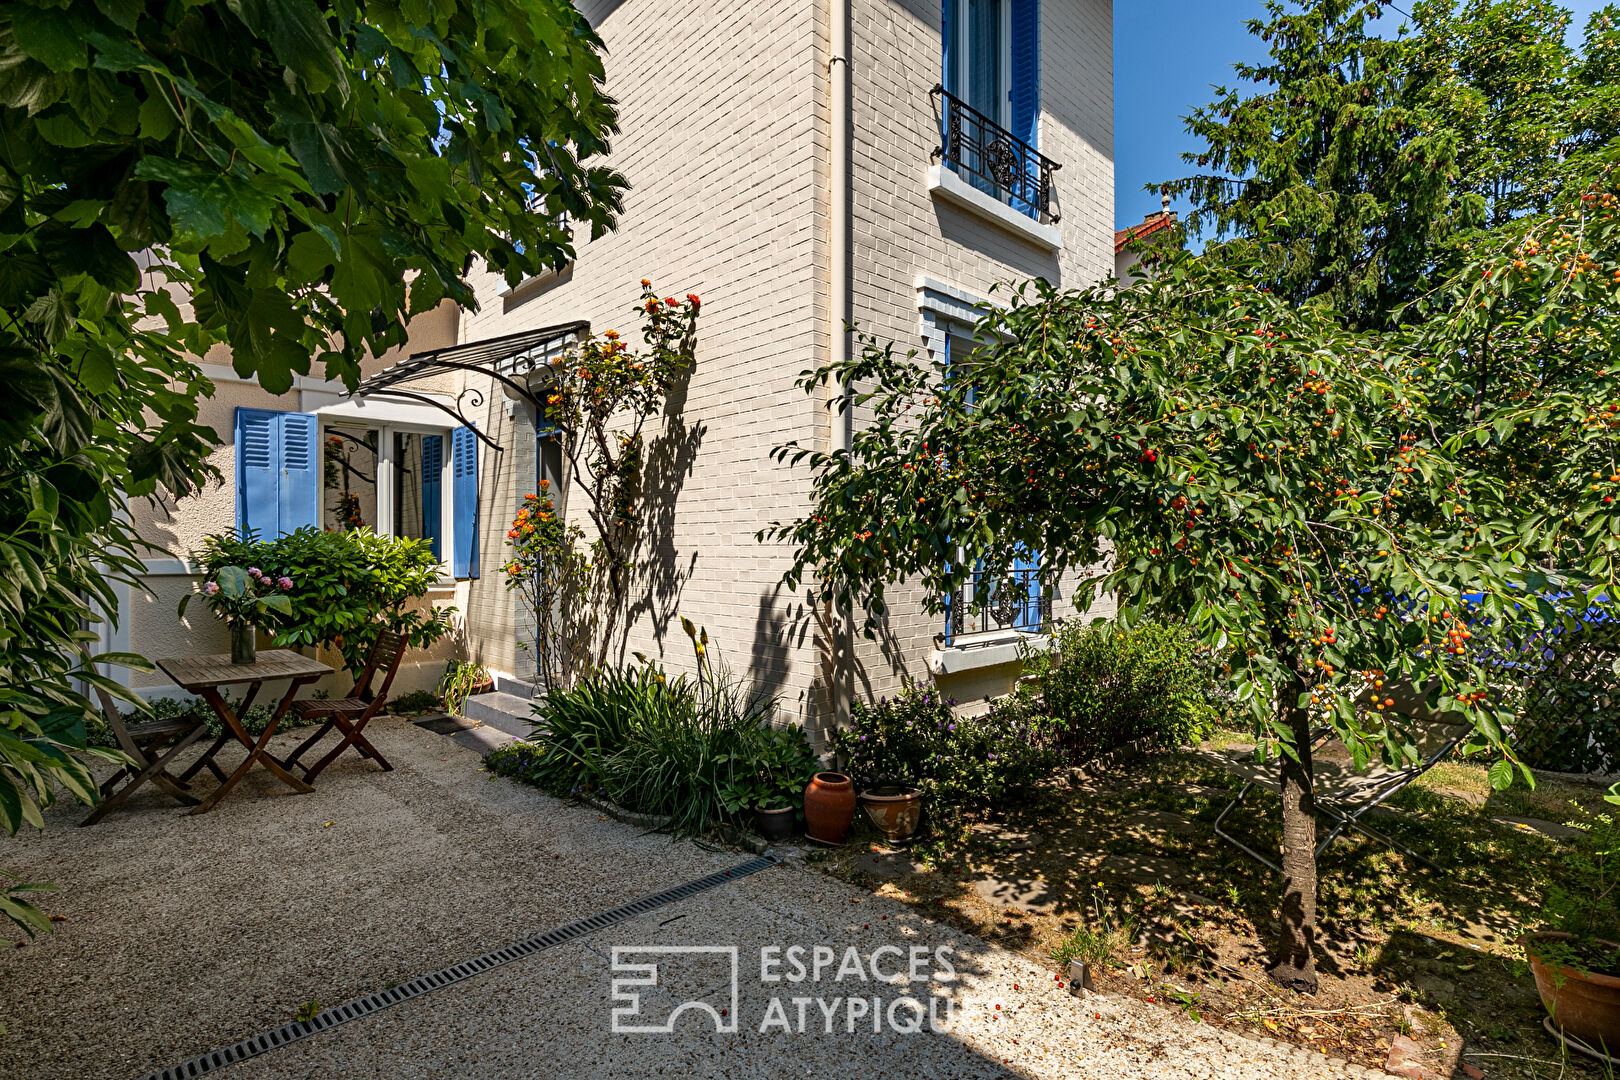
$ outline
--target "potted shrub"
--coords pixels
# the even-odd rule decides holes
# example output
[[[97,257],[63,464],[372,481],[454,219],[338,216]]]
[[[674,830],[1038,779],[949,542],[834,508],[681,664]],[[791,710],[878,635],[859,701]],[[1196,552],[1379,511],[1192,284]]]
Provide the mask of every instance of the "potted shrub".
[[[913,836],[924,814],[929,821],[953,820],[970,810],[1006,804],[1051,773],[1059,759],[1057,752],[1038,745],[1030,717],[1020,708],[999,703],[987,716],[966,718],[955,715],[955,702],[932,690],[912,688],[874,703],[854,702],[848,727],[834,734],[835,752],[863,791],[862,802],[874,824],[895,844]]]
[[[446,671],[441,681],[439,690],[446,711],[459,716],[468,697],[491,692],[493,688],[493,679],[483,665],[475,661],[452,659],[447,662]]]
[[[1552,1027],[1598,1054],[1620,1057],[1620,887],[1620,834],[1612,815],[1604,812],[1570,824],[1580,831],[1561,847],[1563,874],[1550,888],[1543,909],[1548,914],[1549,928],[1520,937]],[[1620,785],[1613,787],[1606,800],[1620,805]]]
[[[722,795],[722,802],[731,814],[752,814],[754,830],[768,839],[781,840],[791,837],[802,814],[802,794],[818,764],[801,727],[758,729],[747,752],[748,759],[736,762],[733,778]]]
[[[233,664],[253,664],[256,660],[255,621],[270,611],[282,616],[291,615],[291,603],[285,594],[295,586],[293,580],[285,575],[275,580],[257,568],[226,565],[219,567],[198,586],[198,592],[182,597],[178,613],[183,617],[192,595],[202,595],[215,616],[226,621],[230,634],[230,656]]]

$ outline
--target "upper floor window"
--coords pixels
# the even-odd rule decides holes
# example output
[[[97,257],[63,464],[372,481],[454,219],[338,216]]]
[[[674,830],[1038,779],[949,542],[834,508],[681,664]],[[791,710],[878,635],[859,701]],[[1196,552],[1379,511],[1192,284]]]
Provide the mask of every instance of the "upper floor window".
[[[1040,0],[943,0],[943,57],[941,118],[943,129],[945,162],[972,186],[1008,204],[1025,215],[1050,223],[1058,219],[1051,206],[1051,172],[1058,167],[1039,154],[1040,78]]]

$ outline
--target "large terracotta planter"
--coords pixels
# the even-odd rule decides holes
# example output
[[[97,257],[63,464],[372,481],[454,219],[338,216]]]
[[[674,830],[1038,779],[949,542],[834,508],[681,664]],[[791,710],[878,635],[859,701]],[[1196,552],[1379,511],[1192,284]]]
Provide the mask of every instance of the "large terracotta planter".
[[[882,786],[861,792],[858,800],[873,824],[893,844],[901,844],[909,841],[917,829],[921,814],[920,792],[916,789],[897,786]]]
[[[1535,944],[1540,941],[1570,940],[1573,935],[1555,931],[1542,931],[1524,935],[1517,942],[1525,948],[1540,996],[1555,1026],[1589,1046],[1613,1057],[1620,1056],[1620,977],[1597,973],[1584,973],[1559,963],[1544,962],[1535,954]],[[1615,944],[1603,939],[1598,939],[1603,946]]]
[[[814,775],[804,792],[804,806],[807,837],[823,844],[835,845],[841,843],[851,824],[856,806],[856,796],[851,779],[845,774],[833,772],[822,772]]]

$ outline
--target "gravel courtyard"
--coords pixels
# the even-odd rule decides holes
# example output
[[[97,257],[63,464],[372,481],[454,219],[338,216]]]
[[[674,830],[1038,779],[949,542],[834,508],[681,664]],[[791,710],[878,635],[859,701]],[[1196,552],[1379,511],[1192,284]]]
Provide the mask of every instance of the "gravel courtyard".
[[[6,847],[5,868],[62,887],[43,901],[56,933],[0,955],[6,1034],[0,1037],[0,1077],[127,1080],[286,1023],[312,1000],[324,1009],[747,861],[749,856],[656,836],[480,772],[478,753],[400,718],[383,718],[368,730],[396,770],[385,774],[354,756],[326,771],[312,795],[295,795],[258,771],[213,813],[195,818],[149,794],[90,830],[75,827],[83,808],[58,806],[45,833],[21,835]],[[218,1071],[227,1078],[712,1076],[729,1078],[856,1074],[902,1077],[1292,1077],[1379,1075],[1208,1028],[1172,1011],[1125,1000],[1071,997],[1030,961],[830,878],[790,857],[775,866]],[[630,959],[660,963],[659,985],[641,988],[636,1023],[659,1024],[683,1001],[706,1002],[737,1030],[718,1034],[712,1016],[684,1010],[669,1034],[611,1032],[615,988],[614,947],[735,946],[740,991],[733,1001],[728,959],[703,952]],[[884,978],[922,954],[924,981],[943,947],[958,977],[896,986],[825,966],[820,982],[760,981],[761,949],[798,947],[845,961],[852,946],[865,973],[875,952]],[[869,1003],[934,996],[953,1005],[948,1033],[875,1031]]]

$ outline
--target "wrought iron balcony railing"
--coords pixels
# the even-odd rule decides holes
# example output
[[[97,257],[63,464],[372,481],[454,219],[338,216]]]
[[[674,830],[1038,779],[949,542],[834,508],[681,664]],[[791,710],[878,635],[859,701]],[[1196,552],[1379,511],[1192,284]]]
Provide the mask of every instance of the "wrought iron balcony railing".
[[[943,143],[932,155],[962,176],[971,185],[1045,224],[1057,224],[1061,218],[1053,184],[1053,174],[1061,167],[946,90],[938,84],[932,91]]]
[[[971,584],[965,584],[947,598],[947,623],[946,644],[953,644],[965,636],[1002,631],[1041,633],[1048,629],[1052,620],[1051,590],[1042,582],[1038,568],[1012,570],[992,578],[975,572]]]

